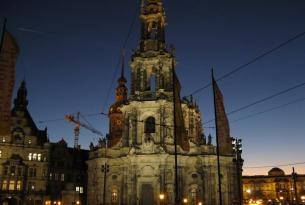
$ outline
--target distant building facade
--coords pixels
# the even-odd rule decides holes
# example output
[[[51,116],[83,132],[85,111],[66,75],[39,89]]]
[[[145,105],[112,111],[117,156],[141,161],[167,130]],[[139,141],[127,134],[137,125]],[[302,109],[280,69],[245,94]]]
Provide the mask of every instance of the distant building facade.
[[[272,168],[268,173],[268,175],[243,176],[243,196],[245,203],[252,201],[263,201],[267,204],[297,204],[297,202],[300,204],[305,204],[305,175],[296,174],[294,179],[293,175],[291,174],[286,175],[282,169],[276,168]],[[295,179],[296,188],[297,193],[295,193],[294,181]],[[297,200],[295,199],[297,195]]]
[[[2,205],[36,205],[49,204],[56,205],[76,203],[78,201],[85,205],[86,199],[87,169],[85,162],[88,157],[88,152],[83,150],[70,148],[67,147],[67,143],[63,140],[56,143],[49,142],[47,135],[47,130],[41,130],[37,128],[27,108],[28,103],[26,86],[24,80],[17,92],[17,97],[14,101],[14,106],[11,112],[11,119],[10,134],[0,135],[0,201]]]
[[[88,163],[88,205],[110,204],[119,205],[141,205],[174,204],[175,194],[174,129],[174,92],[175,88],[178,92],[180,88],[173,75],[176,63],[173,49],[167,46],[165,40],[165,28],[167,24],[161,0],[148,0],[142,3],[140,16],[141,24],[141,37],[138,49],[134,53],[130,61],[131,76],[130,97],[127,96],[128,92],[124,75],[124,61],[122,65],[122,73],[118,81],[118,86],[116,90],[116,100],[109,109],[109,128],[108,145],[102,140],[95,146],[91,143]],[[206,139],[203,128],[199,109],[193,99],[182,99],[178,96],[181,101],[181,110],[183,117],[179,122],[179,127],[186,128],[176,133],[178,144],[178,188],[180,201],[184,199],[188,200],[188,204],[200,204],[215,205],[219,204],[218,195],[217,164],[216,147],[211,144],[211,136]],[[226,143],[220,157],[223,205],[231,205],[238,200],[238,187],[236,169],[231,143]],[[230,138],[221,139],[227,142]],[[160,194],[165,197],[159,198]]]

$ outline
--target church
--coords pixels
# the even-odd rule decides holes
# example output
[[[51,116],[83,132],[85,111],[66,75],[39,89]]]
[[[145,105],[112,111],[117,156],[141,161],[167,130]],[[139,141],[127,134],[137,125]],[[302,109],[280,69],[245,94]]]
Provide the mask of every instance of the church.
[[[109,120],[109,132],[107,140],[102,140],[96,145],[91,144],[87,163],[88,167],[88,180],[87,201],[88,205],[108,204],[119,205],[136,205],[175,204],[175,189],[177,188],[179,194],[178,198],[181,203],[195,205],[199,204],[210,205],[220,205],[218,197],[218,179],[216,146],[211,143],[211,136],[205,137],[199,106],[190,98],[182,98],[173,91],[180,90],[179,84],[176,86],[174,73],[176,60],[173,49],[166,45],[165,32],[167,24],[164,8],[161,0],[148,0],[142,3],[140,11],[141,31],[139,43],[129,62],[131,80],[129,90],[127,86],[127,81],[125,77],[124,58],[122,64],[121,72],[116,90],[116,97],[108,112]],[[222,204],[231,205],[238,201],[239,191],[238,176],[236,169],[235,157],[231,142],[231,137],[227,134],[219,133]],[[177,109],[181,111],[180,123],[184,133],[183,137],[174,136],[182,133],[175,132],[175,115],[175,105],[177,96],[180,103]],[[175,153],[177,153],[177,173],[178,183],[175,183]],[[177,145],[177,152],[175,152],[175,138]]]

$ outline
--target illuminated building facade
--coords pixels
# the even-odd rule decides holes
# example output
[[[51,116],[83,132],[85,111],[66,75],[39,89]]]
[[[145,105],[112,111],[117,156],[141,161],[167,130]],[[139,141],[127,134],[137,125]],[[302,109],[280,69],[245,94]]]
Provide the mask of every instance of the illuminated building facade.
[[[5,205],[36,205],[49,204],[56,205],[76,203],[78,201],[85,205],[86,199],[87,169],[85,162],[88,157],[88,151],[78,149],[68,148],[67,143],[63,140],[56,143],[49,142],[46,129],[42,130],[38,129],[31,116],[27,108],[28,103],[27,96],[27,91],[25,81],[23,81],[17,93],[17,97],[14,101],[14,106],[11,112],[10,134],[0,135],[0,204]]]
[[[295,196],[294,185],[294,178],[292,174],[286,175],[282,169],[276,168],[272,168],[268,173],[268,175],[243,176],[243,196],[245,203],[258,201],[262,201],[266,204],[296,204],[296,195],[299,204],[305,204],[305,175],[301,175],[297,174],[295,176],[295,183],[297,192]]]
[[[116,90],[116,101],[109,108],[109,128],[108,147],[103,139],[95,146],[91,143],[88,163],[88,205],[112,204],[141,205],[174,204],[175,192],[174,134],[173,99],[173,73],[176,63],[173,49],[168,47],[165,40],[165,28],[167,24],[163,6],[161,0],[149,0],[142,3],[140,16],[141,24],[141,37],[138,48],[132,56],[130,62],[130,71],[131,79],[129,97],[124,74],[124,61],[122,65],[122,74],[118,81],[118,86]],[[185,128],[185,138],[181,138],[178,144],[178,188],[180,201],[187,200],[189,204],[203,204],[214,205],[219,204],[218,197],[217,163],[216,148],[211,142],[211,136],[206,139],[202,125],[200,110],[193,99],[182,98],[181,103],[183,117],[182,122]],[[222,186],[223,205],[233,205],[238,199],[238,187],[236,169],[231,143],[225,143],[220,157]],[[227,141],[232,139],[225,138],[219,141]]]

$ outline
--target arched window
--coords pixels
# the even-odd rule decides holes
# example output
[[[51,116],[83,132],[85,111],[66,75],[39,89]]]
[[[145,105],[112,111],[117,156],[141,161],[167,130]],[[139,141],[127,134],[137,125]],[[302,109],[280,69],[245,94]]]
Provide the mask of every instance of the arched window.
[[[155,118],[153,117],[148,117],[145,122],[145,133],[155,133]]]

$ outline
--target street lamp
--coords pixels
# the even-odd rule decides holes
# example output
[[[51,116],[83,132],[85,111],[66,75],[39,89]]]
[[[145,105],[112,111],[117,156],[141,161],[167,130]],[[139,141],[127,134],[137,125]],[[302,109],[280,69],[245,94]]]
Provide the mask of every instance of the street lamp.
[[[199,202],[198,205],[202,205],[202,202]]]
[[[183,198],[183,203],[186,204],[188,203],[188,199],[187,198]]]
[[[160,202],[160,204],[163,205],[163,202],[165,198],[165,195],[162,193],[161,192],[159,196]]]

